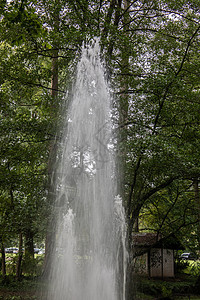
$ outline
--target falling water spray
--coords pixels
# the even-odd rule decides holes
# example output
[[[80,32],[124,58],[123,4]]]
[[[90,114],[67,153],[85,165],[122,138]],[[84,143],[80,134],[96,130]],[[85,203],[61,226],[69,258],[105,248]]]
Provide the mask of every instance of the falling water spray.
[[[62,155],[57,170],[56,198],[54,211],[57,220],[56,224],[55,245],[51,264],[50,281],[47,298],[49,300],[125,300],[125,288],[126,260],[127,256],[125,244],[126,230],[124,212],[120,196],[116,195],[115,152],[112,134],[113,128],[112,119],[111,100],[104,76],[104,72],[99,56],[99,46],[96,42],[93,47],[83,47],[82,55],[77,67],[77,77],[74,85],[72,98],[65,117],[66,123],[63,130],[63,136],[60,148]]]

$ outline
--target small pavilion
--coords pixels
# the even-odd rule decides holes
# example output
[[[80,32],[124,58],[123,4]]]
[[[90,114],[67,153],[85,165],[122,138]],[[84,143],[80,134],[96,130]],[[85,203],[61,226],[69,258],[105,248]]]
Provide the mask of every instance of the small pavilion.
[[[160,277],[158,278],[175,277],[175,250],[183,250],[184,248],[174,235],[171,235],[166,238],[162,238],[161,236],[154,233],[134,233],[132,239],[133,243],[134,265],[135,272],[141,274],[146,275],[150,277]]]

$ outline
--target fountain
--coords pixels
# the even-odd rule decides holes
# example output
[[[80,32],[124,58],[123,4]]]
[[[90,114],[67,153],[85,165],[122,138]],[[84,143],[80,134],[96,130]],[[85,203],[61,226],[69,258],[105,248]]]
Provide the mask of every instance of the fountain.
[[[111,121],[111,102],[106,82],[104,78],[104,72],[99,56],[99,46],[97,42],[92,46],[82,48],[82,55],[77,67],[77,78],[73,90],[73,94],[66,117],[66,123],[63,130],[63,136],[60,149],[62,156],[57,171],[57,196],[55,202],[55,215],[57,219],[54,250],[47,299],[52,300],[125,300],[126,251],[125,244],[126,230],[124,212],[120,196],[116,194],[114,152],[114,144],[112,136],[113,125]]]

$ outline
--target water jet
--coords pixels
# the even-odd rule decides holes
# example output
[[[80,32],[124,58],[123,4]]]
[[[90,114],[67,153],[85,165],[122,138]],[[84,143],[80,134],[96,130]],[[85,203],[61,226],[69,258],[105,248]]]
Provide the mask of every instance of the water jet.
[[[73,95],[67,110],[60,149],[62,154],[57,169],[57,175],[55,208],[56,224],[55,244],[51,268],[50,284],[48,290],[48,300],[125,300],[125,290],[126,260],[127,256],[125,244],[126,230],[124,211],[121,198],[116,193],[115,153],[112,133],[113,129],[112,118],[111,99],[100,59],[98,42],[94,45],[90,47],[83,47],[80,61],[78,62],[76,79],[73,89]]]

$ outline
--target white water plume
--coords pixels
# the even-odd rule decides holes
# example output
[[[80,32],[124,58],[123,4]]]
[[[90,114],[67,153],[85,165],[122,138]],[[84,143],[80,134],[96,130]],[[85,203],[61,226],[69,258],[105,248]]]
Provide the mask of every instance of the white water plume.
[[[77,77],[73,91],[73,97],[66,118],[66,125],[64,131],[62,143],[62,158],[58,167],[57,198],[55,202],[55,209],[57,220],[55,239],[55,249],[52,262],[51,275],[47,298],[49,300],[125,300],[125,294],[126,254],[125,245],[126,232],[124,212],[121,198],[115,194],[116,188],[115,175],[114,148],[112,142],[111,101],[99,56],[99,46],[97,42],[93,47],[83,47],[82,55],[77,67]]]

